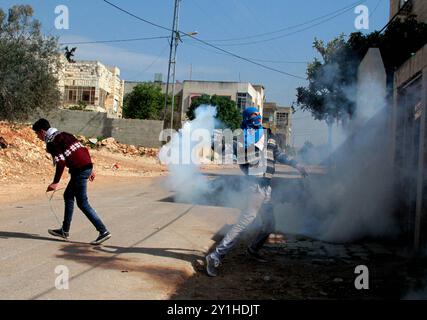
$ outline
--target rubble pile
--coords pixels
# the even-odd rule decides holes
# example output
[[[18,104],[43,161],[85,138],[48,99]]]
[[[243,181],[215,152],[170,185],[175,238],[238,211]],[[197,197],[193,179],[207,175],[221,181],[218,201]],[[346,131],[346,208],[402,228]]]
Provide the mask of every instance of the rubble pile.
[[[33,178],[39,181],[43,181],[50,178],[53,172],[53,163],[51,157],[45,150],[45,143],[39,140],[30,125],[9,123],[0,121],[0,182],[22,183],[27,182],[29,178]],[[131,145],[120,144],[113,138],[109,138],[98,141],[97,139],[89,139],[83,136],[76,136],[85,146],[92,149],[91,155],[101,172],[106,171],[118,170],[113,166],[118,162],[128,161],[125,167],[129,170],[134,164],[138,163],[142,166],[146,164],[151,164],[150,171],[165,171],[161,168],[153,167],[157,162],[158,149],[152,148],[138,147]],[[134,171],[142,172],[142,169],[135,169]],[[121,167],[121,172],[127,171]],[[103,170],[104,166],[108,170]]]
[[[52,170],[52,161],[50,157],[45,151],[45,144],[37,138],[30,126],[21,124],[13,124],[6,122],[0,122],[0,181],[11,180],[18,182],[23,182],[28,175],[43,175]]]
[[[115,153],[121,153],[125,155],[136,156],[157,157],[159,149],[153,148],[139,147],[132,145],[121,144],[111,137],[98,141],[95,139],[89,139],[83,136],[77,136],[77,139],[81,142],[87,147],[100,149],[104,148],[109,151]]]

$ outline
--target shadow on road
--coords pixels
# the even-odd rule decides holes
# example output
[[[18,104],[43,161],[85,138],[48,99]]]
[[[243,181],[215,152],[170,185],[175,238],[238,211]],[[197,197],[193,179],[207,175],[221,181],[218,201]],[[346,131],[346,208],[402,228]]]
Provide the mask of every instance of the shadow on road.
[[[57,255],[57,258],[70,260],[90,266],[90,268],[74,276],[73,279],[77,278],[96,268],[100,268],[113,271],[118,271],[124,274],[135,275],[139,277],[141,281],[146,282],[147,276],[152,279],[151,286],[167,291],[172,290],[181,285],[191,276],[193,272],[192,268],[184,265],[177,265],[169,260],[161,260],[154,261],[150,258],[143,260],[139,257],[122,256],[128,254],[137,253],[162,257],[171,258],[187,261],[192,261],[201,257],[193,252],[198,251],[176,248],[154,248],[132,247],[104,246],[106,247],[94,247],[77,244],[64,245],[61,249],[61,253]]]
[[[65,243],[76,244],[89,245],[88,243],[75,241],[65,240],[57,238],[40,236],[41,235],[35,234],[24,233],[18,232],[10,232],[0,231],[0,239],[18,238],[23,239],[37,240],[48,241]]]
[[[150,255],[155,256],[171,258],[185,261],[192,262],[203,257],[203,252],[196,250],[185,249],[177,248],[157,248],[135,247],[129,247],[107,246],[95,248],[96,251],[107,253],[112,253],[118,255],[120,254],[135,253]]]
[[[41,236],[37,234],[33,234],[17,232],[10,232],[0,231],[0,239],[18,238],[23,239],[40,240],[49,241],[60,242],[64,242],[64,240],[63,240],[52,238]]]

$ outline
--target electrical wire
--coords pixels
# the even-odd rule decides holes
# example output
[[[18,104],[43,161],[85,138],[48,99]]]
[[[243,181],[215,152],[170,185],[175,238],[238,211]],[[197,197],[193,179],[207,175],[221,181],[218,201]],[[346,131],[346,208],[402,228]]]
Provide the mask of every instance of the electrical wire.
[[[301,29],[281,35],[266,39],[258,40],[257,41],[243,42],[231,44],[222,44],[222,46],[232,47],[233,46],[244,46],[262,43],[274,41],[280,39],[294,35],[305,31],[311,29],[324,23],[328,22],[341,15],[353,9],[353,7],[351,7],[333,16],[321,21],[317,23]],[[363,1],[359,3],[363,3],[367,1],[367,0]]]
[[[250,63],[271,71],[273,71],[285,75],[303,80],[306,80],[306,78],[277,69],[262,64],[239,55],[209,43],[209,42],[205,41],[194,36],[178,30],[177,32],[180,34],[185,35],[205,45],[227,54],[236,58]],[[126,10],[119,7],[119,6],[115,5],[107,0],[103,0],[104,2],[125,13],[139,20],[154,26],[161,28],[165,30],[174,31],[170,29],[159,25],[140,17]]]
[[[170,45],[166,45],[152,62],[145,68],[141,71],[134,75],[134,78],[138,77],[141,74],[145,73],[147,71],[161,58],[165,51],[169,46]]]
[[[359,5],[366,2],[367,0],[360,1],[360,0],[359,1],[352,3],[352,4],[339,9],[322,16],[309,20],[305,22],[290,26],[286,27],[276,30],[268,32],[242,37],[231,38],[225,39],[210,39],[206,41],[215,42],[225,42],[230,41],[243,40],[255,38],[278,33],[288,30],[294,29],[311,23],[316,21],[321,20],[337,13],[341,14],[346,12],[352,9],[357,5]]]
[[[140,41],[147,40],[163,39],[167,39],[171,37],[168,36],[159,36],[155,37],[151,37],[137,38],[126,39],[108,40],[89,41],[75,42],[68,42],[58,43],[61,45],[77,45],[88,44],[107,43],[126,42]]]
[[[172,31],[171,29],[160,25],[145,19],[138,16],[116,5],[107,0],[102,0],[106,3],[120,11],[129,15],[139,20],[151,25],[168,31]]]

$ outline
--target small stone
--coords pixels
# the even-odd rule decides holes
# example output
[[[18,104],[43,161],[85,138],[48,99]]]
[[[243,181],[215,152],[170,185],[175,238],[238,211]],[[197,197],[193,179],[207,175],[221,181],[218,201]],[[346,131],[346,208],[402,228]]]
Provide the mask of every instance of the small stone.
[[[270,282],[271,278],[270,276],[265,276],[264,275],[263,280],[268,282],[269,280]]]

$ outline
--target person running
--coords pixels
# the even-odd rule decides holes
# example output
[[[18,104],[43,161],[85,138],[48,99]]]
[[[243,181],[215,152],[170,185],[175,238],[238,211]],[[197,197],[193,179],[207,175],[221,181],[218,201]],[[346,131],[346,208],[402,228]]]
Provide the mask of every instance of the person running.
[[[238,142],[234,140],[233,149],[233,153],[237,158],[241,169],[247,177],[250,192],[248,202],[236,222],[218,245],[205,257],[206,263],[206,271],[208,275],[213,277],[217,276],[220,262],[224,257],[236,244],[241,235],[256,219],[260,219],[261,225],[258,229],[255,237],[251,244],[247,247],[247,253],[258,261],[263,262],[267,261],[259,251],[274,230],[274,220],[273,209],[271,203],[271,180],[275,172],[275,165],[276,161],[296,168],[304,177],[308,175],[305,168],[289,157],[281,150],[277,143],[276,138],[270,130],[266,130],[262,125],[262,118],[257,108],[253,107],[248,107],[242,112],[243,119],[241,127],[244,137],[239,150],[237,146]]]
[[[63,225],[61,229],[48,229],[49,234],[66,239],[68,239],[74,208],[74,199],[77,201],[77,205],[95,227],[99,234],[98,238],[90,243],[94,245],[98,245],[109,239],[111,235],[96,212],[89,204],[87,194],[87,180],[93,181],[95,178],[95,174],[89,152],[73,135],[65,132],[61,132],[56,129],[51,127],[47,119],[40,119],[34,123],[32,127],[38,138],[46,143],[46,149],[52,156],[56,169],[53,181],[47,188],[46,192],[57,190],[61,178],[65,167],[68,167],[71,178],[66,188],[63,196],[65,205]]]

